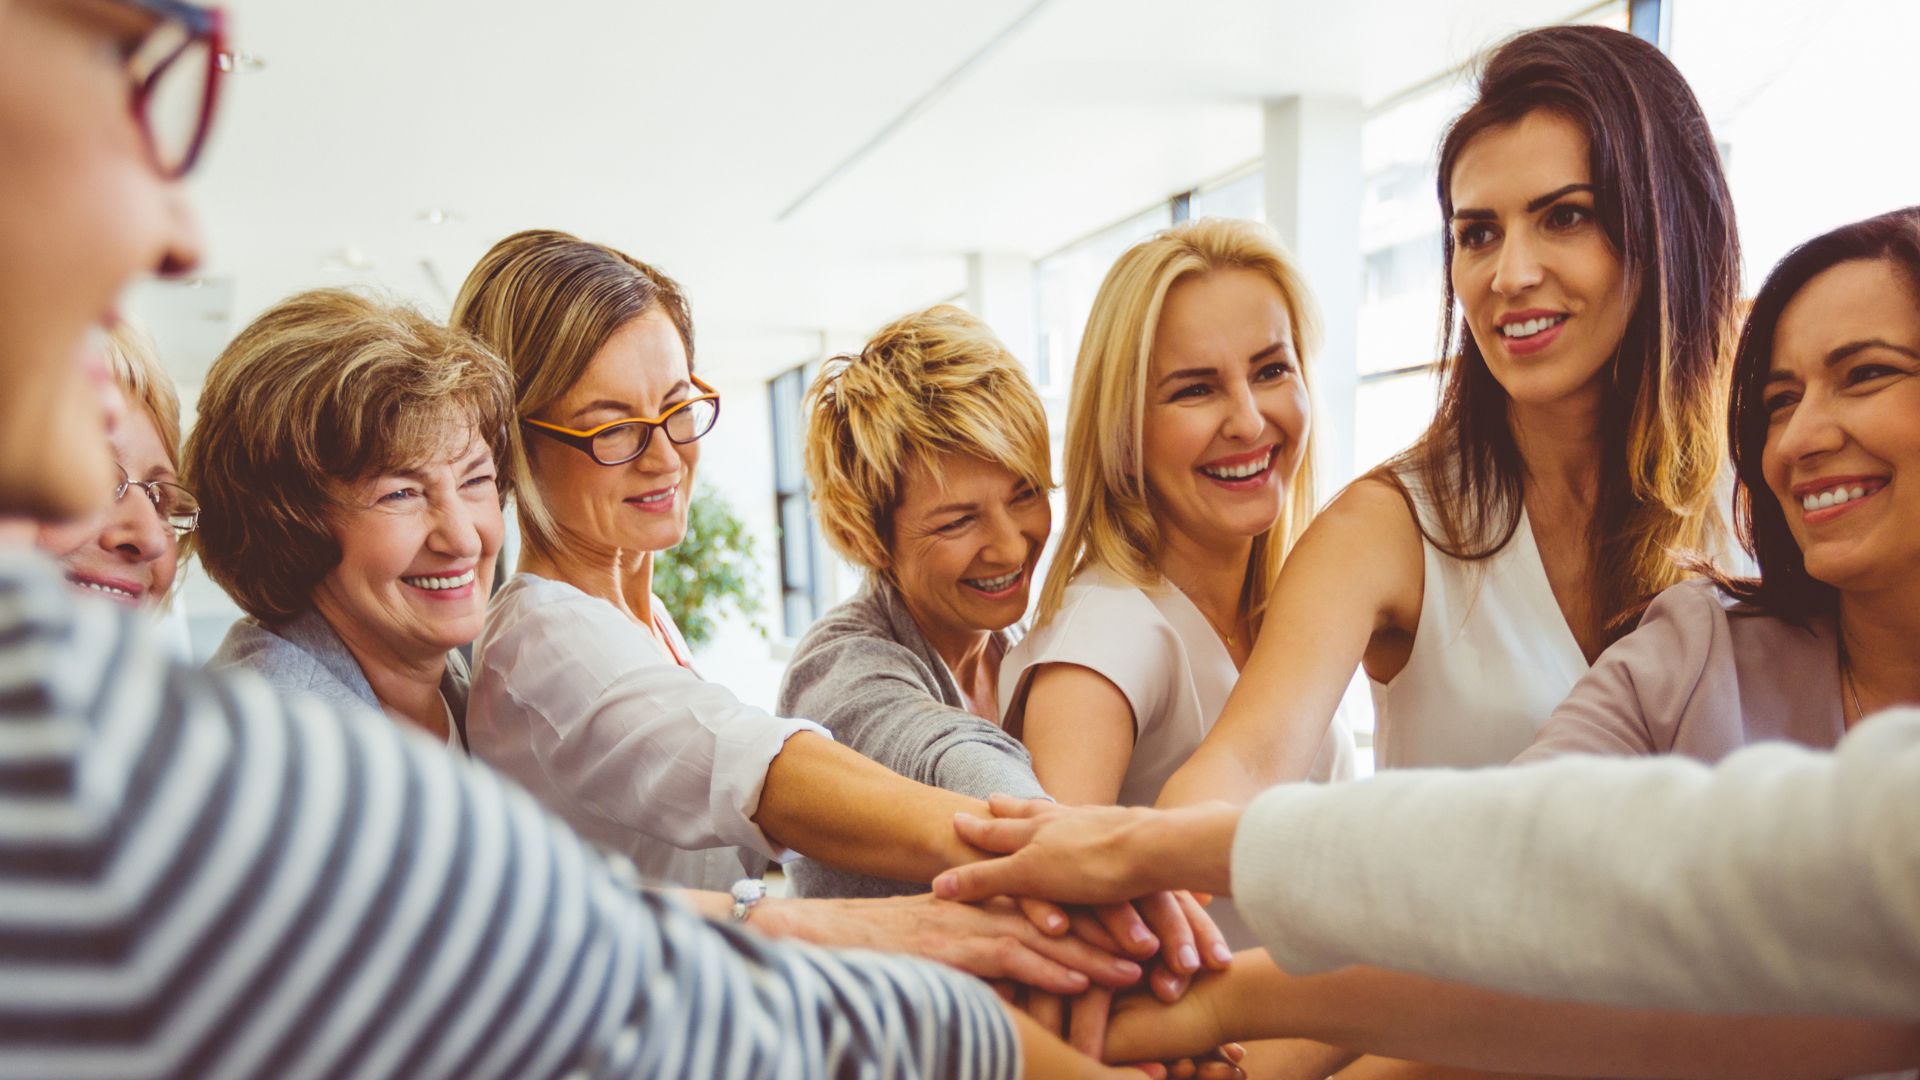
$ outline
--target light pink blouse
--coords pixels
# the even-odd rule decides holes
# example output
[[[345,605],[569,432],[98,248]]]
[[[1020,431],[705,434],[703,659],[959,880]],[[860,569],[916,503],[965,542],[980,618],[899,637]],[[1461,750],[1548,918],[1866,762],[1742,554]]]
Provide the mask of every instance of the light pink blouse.
[[[1747,744],[1780,739],[1819,749],[1832,748],[1845,733],[1836,634],[1830,617],[1803,628],[1739,602],[1708,582],[1696,580],[1671,587],[1655,599],[1637,629],[1611,646],[1554,712],[1516,764],[1576,753],[1615,755],[1679,754],[1713,763]]]

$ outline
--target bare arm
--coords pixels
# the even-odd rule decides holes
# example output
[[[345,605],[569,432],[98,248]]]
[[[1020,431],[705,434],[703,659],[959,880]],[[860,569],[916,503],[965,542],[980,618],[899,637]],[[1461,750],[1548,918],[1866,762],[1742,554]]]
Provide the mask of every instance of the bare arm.
[[[928,881],[941,871],[985,856],[957,838],[952,823],[955,812],[985,813],[983,802],[906,779],[859,754],[816,734],[804,732],[792,736],[768,769],[754,821],[773,842],[839,868],[905,881]]]
[[[1362,480],[1337,497],[1314,522],[1287,559],[1273,592],[1256,646],[1221,715],[1197,751],[1164,785],[1157,806],[1180,806],[1222,799],[1243,804],[1267,786],[1306,778],[1345,688],[1364,658],[1375,676],[1390,677],[1404,661],[1404,648],[1418,622],[1424,577],[1421,542],[1413,517],[1398,492],[1382,481]]]
[[[1033,757],[1034,771],[1043,789],[1064,804],[1111,804],[1117,801],[1132,754],[1136,720],[1127,698],[1111,681],[1090,669],[1072,664],[1042,664],[1030,677],[1024,699],[1022,737]]]
[[[1241,953],[1227,972],[1199,980],[1183,1001],[1171,1007],[1132,997],[1118,1010],[1107,1038],[1110,1058],[1158,1057],[1237,1038],[1304,1036],[1362,1050],[1454,1067],[1562,1075],[1812,1078],[1903,1069],[1920,1063],[1920,1024],[1787,1017],[1731,1016],[1547,1002],[1378,969],[1352,968],[1305,978],[1290,977],[1261,952]]]

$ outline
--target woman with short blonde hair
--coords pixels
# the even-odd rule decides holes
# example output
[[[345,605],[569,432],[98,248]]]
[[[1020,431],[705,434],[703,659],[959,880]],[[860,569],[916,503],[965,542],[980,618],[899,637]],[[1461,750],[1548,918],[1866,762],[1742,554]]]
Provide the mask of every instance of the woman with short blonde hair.
[[[808,392],[805,464],[822,530],[836,552],[863,569],[884,574],[891,563],[889,531],[911,468],[917,464],[935,470],[946,455],[963,454],[996,464],[1041,494],[1052,488],[1049,436],[1044,408],[1023,367],[982,321],[955,306],[939,305],[904,317],[879,330],[860,352],[829,359]]]
[[[1312,406],[1307,373],[1318,326],[1301,276],[1268,229],[1252,222],[1203,218],[1162,232],[1125,252],[1106,276],[1093,304],[1074,375],[1067,429],[1067,520],[1032,631],[1001,667],[1000,690],[1006,725],[1028,744],[1041,785],[1062,802],[1151,805],[1167,777],[1197,748],[1225,702],[1256,634],[1277,568],[1312,512]],[[1350,774],[1350,738],[1338,727],[1327,736],[1314,767],[1316,780]],[[1251,936],[1224,902],[1214,915],[1235,942],[1249,944]]]
[[[197,548],[207,572],[244,610],[210,664],[256,669],[273,683],[342,702],[375,705],[455,745],[463,745],[468,676],[459,652],[479,631],[504,529],[497,463],[507,449],[512,385],[504,365],[472,337],[449,330],[406,306],[344,290],[313,290],[287,299],[258,317],[234,339],[210,369],[186,452],[187,472],[206,510]]]

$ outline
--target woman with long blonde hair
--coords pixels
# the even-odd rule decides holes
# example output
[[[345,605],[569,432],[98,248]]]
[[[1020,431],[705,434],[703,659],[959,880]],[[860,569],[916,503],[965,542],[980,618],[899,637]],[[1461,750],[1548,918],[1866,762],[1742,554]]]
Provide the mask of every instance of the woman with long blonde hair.
[[[1067,511],[1059,548],[1043,589],[1034,629],[1008,656],[1000,675],[1006,724],[1028,745],[1041,786],[1064,803],[1152,804],[1162,784],[1199,745],[1230,692],[1259,628],[1274,575],[1312,511],[1312,406],[1306,371],[1316,337],[1315,317],[1300,273],[1264,227],[1245,221],[1204,219],[1169,229],[1122,254],[1096,295],[1074,376],[1066,445]],[[1321,779],[1350,774],[1350,740],[1338,729],[1323,738],[1312,772]],[[1238,944],[1250,939],[1223,904],[1215,919]]]

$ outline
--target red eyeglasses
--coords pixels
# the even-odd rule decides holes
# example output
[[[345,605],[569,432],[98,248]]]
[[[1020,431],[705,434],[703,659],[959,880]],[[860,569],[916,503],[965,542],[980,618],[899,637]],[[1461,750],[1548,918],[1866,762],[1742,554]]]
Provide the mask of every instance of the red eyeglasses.
[[[132,110],[145,136],[156,167],[171,180],[189,173],[204,147],[215,110],[222,74],[231,70],[232,58],[225,48],[225,19],[223,11],[178,0],[117,0],[158,17],[159,21],[128,62],[134,83]]]

